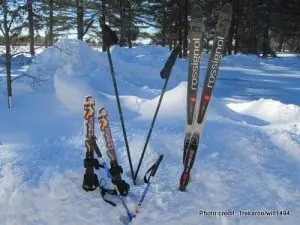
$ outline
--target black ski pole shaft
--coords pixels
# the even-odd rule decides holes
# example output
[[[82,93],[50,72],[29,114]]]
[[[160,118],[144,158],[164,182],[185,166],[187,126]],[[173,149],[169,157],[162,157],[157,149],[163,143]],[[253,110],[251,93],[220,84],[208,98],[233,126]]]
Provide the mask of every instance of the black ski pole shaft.
[[[120,118],[123,134],[125,143],[130,167],[132,179],[133,179],[133,183],[135,184],[134,174],[131,157],[126,131],[124,122],[123,115],[120,102],[119,96],[116,79],[114,70],[111,56],[109,47],[107,50],[107,51],[110,68],[113,82],[117,103]]]
[[[162,69],[160,74],[162,78],[166,79],[162,89],[158,104],[153,118],[151,124],[146,140],[141,156],[139,160],[138,166],[134,177],[134,183],[136,181],[140,167],[142,163],[147,146],[151,136],[152,132],[160,107],[168,82],[171,72],[171,70],[176,60],[178,54],[180,50],[180,48],[178,45],[172,52],[164,66],[164,68]]]
[[[141,156],[139,161],[138,166],[135,173],[134,180],[136,181],[140,167],[142,163],[146,150],[147,146],[151,136],[152,132],[159,110],[164,94],[168,81],[168,79],[167,78],[162,89],[162,95],[161,93],[160,97],[155,113],[152,121],[151,124],[146,140]]]

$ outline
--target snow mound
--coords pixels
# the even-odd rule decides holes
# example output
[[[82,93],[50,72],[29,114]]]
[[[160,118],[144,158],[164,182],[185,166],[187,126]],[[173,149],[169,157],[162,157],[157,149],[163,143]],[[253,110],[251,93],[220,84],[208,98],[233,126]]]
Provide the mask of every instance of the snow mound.
[[[58,100],[74,113],[82,115],[82,103],[85,96],[90,95],[97,96],[95,88],[95,81],[91,79],[94,76],[101,76],[99,69],[100,65],[107,64],[98,52],[94,50],[86,43],[78,40],[62,39],[52,47],[47,49],[35,58],[34,63],[28,68],[27,73],[33,76],[39,77],[47,81],[48,87],[50,90],[54,90]],[[101,99],[97,99],[99,106],[103,105]]]
[[[245,102],[241,103],[229,103],[227,106],[234,111],[251,116],[256,117],[262,120],[264,120],[273,124],[286,123],[293,121],[300,121],[300,107],[296,105],[290,104],[284,104],[279,101],[277,101],[270,99],[263,99],[263,98],[256,101]]]
[[[31,75],[38,74],[48,77],[50,85],[53,89],[58,100],[72,112],[77,115],[82,115],[82,103],[85,96],[90,95],[95,97],[97,107],[106,107],[113,118],[117,117],[117,111],[112,81],[106,52],[101,52],[92,49],[89,45],[84,42],[77,40],[62,39],[52,47],[47,49],[35,58],[35,62],[29,67],[28,71]],[[165,80],[161,79],[160,75],[160,71],[164,64],[170,53],[169,49],[155,46],[142,46],[129,49],[115,46],[111,50],[112,57],[121,101],[126,119],[138,116],[142,119],[148,120],[152,118],[158,103],[162,87]],[[159,114],[160,118],[179,118],[183,120],[185,114],[186,102],[187,59],[177,59],[173,69],[161,107]],[[226,117],[235,120],[239,120],[238,116],[228,110],[226,106],[217,101],[213,100],[209,110],[212,112],[210,118],[216,118],[220,117],[218,112],[222,111]]]
[[[186,82],[182,82],[175,88],[165,93],[165,95],[163,99],[163,102],[160,109],[160,117],[178,116],[181,117],[185,114],[186,102],[186,88],[187,84]],[[143,100],[141,103],[139,112],[143,118],[152,118],[157,106],[160,96],[157,97],[149,100]]]
[[[54,90],[56,95],[57,99],[71,111],[76,114],[82,115],[82,102],[85,96],[90,95],[95,96],[97,107],[106,107],[110,111],[116,111],[114,91],[106,52],[100,52],[92,49],[89,45],[84,42],[77,40],[62,39],[52,47],[47,49],[35,58],[34,63],[29,67],[27,72],[31,75],[40,77],[48,81],[49,88]],[[151,113],[155,108],[160,94],[160,90],[164,82],[159,75],[160,71],[164,64],[170,53],[168,48],[143,46],[130,49],[117,47],[111,48],[112,57],[119,91],[124,108],[129,112],[140,113],[142,117],[148,118]],[[177,69],[173,68],[173,73],[168,85],[168,88],[181,90],[176,95],[174,91],[170,94],[166,93],[166,105],[172,106],[171,110],[164,106],[166,113],[171,112],[176,98],[184,103],[183,87],[179,84],[181,80],[187,79],[181,75],[187,73],[182,71],[186,69],[186,61],[182,61],[178,60]],[[176,109],[174,114],[179,115],[183,110]],[[154,106],[150,110],[146,109],[149,105]],[[134,93],[138,96],[130,96]],[[177,97],[170,97],[171,94]]]

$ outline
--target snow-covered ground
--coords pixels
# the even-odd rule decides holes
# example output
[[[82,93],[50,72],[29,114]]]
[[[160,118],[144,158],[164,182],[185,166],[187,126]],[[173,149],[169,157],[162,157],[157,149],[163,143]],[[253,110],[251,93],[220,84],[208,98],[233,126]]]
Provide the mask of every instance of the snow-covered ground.
[[[175,224],[196,225],[200,224],[247,225],[284,224],[295,225],[299,223],[300,215],[300,59],[292,56],[274,59],[260,59],[254,56],[237,55],[223,58],[222,63],[198,153],[192,172],[192,181],[184,193],[178,191],[179,177],[182,171],[182,152],[184,133],[186,98],[187,62],[185,59],[178,59],[173,70],[168,86],[140,172],[140,177],[162,152],[164,159],[152,184],[141,211],[131,224]],[[95,95],[97,107],[105,106],[109,110],[113,136],[120,163],[125,171],[123,178],[131,184],[128,162],[106,54],[92,49],[86,44],[75,40],[61,40],[52,48],[48,48],[33,59],[27,70],[28,58],[14,59],[14,76],[19,75],[24,72],[38,78],[40,82],[32,84],[27,77],[13,82],[13,109],[7,109],[3,64],[0,69],[0,225],[104,224],[122,224],[122,217],[126,214],[120,202],[115,208],[103,201],[99,192],[84,192],[81,187],[84,170],[83,161],[85,151],[83,141],[83,100],[86,95]],[[134,167],[136,168],[163,83],[159,75],[160,70],[169,54],[168,49],[151,46],[144,46],[131,49],[113,47],[112,53]],[[133,210],[144,188],[141,179],[137,186],[131,185],[130,194],[126,198],[129,208]],[[278,211],[279,215],[250,216],[239,211],[253,212],[262,211]],[[200,77],[202,82],[206,69],[208,55],[202,55]],[[217,212],[231,212],[235,215],[229,214],[221,216]],[[290,215],[280,215],[280,211],[288,211]],[[104,171],[99,175],[107,180]],[[208,215],[212,211],[218,215]],[[113,198],[117,203],[119,198]]]

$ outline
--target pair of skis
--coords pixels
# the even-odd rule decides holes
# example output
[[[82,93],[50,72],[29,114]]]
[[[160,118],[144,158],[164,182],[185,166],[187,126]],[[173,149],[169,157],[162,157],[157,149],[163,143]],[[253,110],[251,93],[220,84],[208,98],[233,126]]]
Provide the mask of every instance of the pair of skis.
[[[201,96],[199,101],[197,101],[197,96],[199,76],[199,70],[202,45],[202,35],[204,28],[202,8],[199,5],[195,4],[192,9],[189,34],[188,33],[189,45],[188,47],[189,51],[189,65],[187,91],[187,117],[184,143],[183,160],[184,169],[181,175],[179,189],[184,192],[190,180],[190,174],[196,155],[202,131],[204,126],[207,108],[209,104],[215,84],[221,59],[222,59],[226,39],[231,22],[232,9],[230,4],[225,4],[220,11],[212,49],[208,65]]]
[[[157,161],[149,168],[144,177],[144,181],[146,185],[142,195],[136,207],[135,213],[131,213],[123,197],[123,196],[127,196],[129,189],[129,184],[122,180],[121,175],[123,172],[122,167],[118,163],[113,141],[108,119],[108,113],[105,108],[101,108],[98,112],[97,119],[101,133],[105,142],[106,152],[110,160],[110,164],[111,168],[109,169],[96,142],[96,137],[94,132],[95,128],[95,99],[91,96],[86,96],[84,103],[85,139],[86,157],[84,160],[84,166],[86,169],[84,176],[82,187],[85,191],[94,191],[99,187],[101,191],[102,197],[106,202],[114,206],[117,204],[105,199],[105,194],[108,193],[114,195],[118,195],[124,208],[125,208],[128,220],[127,221],[129,224],[138,212],[150,187],[150,180],[154,177],[164,155],[160,155]],[[100,168],[104,168],[114,187],[114,190],[109,190],[101,186],[97,175],[94,173],[94,169],[98,170]],[[98,156],[99,160],[95,158],[94,153]]]
[[[98,112],[97,119],[101,133],[104,138],[106,149],[107,155],[110,160],[110,167],[109,169],[103,158],[100,150],[97,145],[95,133],[95,99],[91,96],[86,96],[84,103],[84,110],[85,132],[85,137],[86,157],[84,160],[84,166],[86,169],[84,176],[82,187],[85,191],[92,191],[100,187],[102,196],[105,201],[113,205],[115,205],[114,203],[104,198],[105,194],[108,193],[120,196],[126,196],[129,191],[129,184],[122,180],[121,175],[123,172],[122,167],[118,163],[114,147],[111,133],[107,117],[109,117],[105,108],[101,108]],[[114,187],[114,190],[108,190],[101,186],[100,185],[99,180],[97,176],[94,172],[94,169],[98,170],[100,167],[104,168]],[[100,160],[100,162],[96,157],[95,159],[94,152]]]

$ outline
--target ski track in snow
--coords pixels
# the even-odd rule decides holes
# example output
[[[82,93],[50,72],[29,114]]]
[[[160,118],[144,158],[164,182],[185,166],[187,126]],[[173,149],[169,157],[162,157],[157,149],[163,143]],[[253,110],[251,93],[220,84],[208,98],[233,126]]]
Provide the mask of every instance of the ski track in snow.
[[[208,110],[208,117],[192,172],[192,181],[188,187],[188,191],[183,193],[177,190],[182,168],[182,147],[184,135],[187,60],[178,60],[173,69],[169,84],[145,156],[137,186],[131,185],[131,191],[126,199],[130,209],[134,208],[143,190],[142,178],[143,174],[162,152],[165,156],[138,216],[133,220],[132,224],[181,224],[194,225],[203,224],[242,225],[287,224],[296,225],[300,219],[300,112],[299,91],[300,64],[298,58],[260,59],[256,57],[239,55],[224,58],[212,101]],[[0,225],[92,224],[123,224],[121,217],[126,214],[117,197],[111,197],[117,203],[117,207],[112,207],[103,201],[98,191],[86,193],[82,190],[83,162],[85,151],[83,143],[83,97],[89,94],[95,95],[97,107],[105,106],[109,110],[113,136],[119,160],[125,172],[122,177],[131,184],[129,168],[110,75],[106,55],[92,50],[84,43],[72,40],[62,40],[53,48],[47,49],[34,59],[37,63],[31,65],[27,71],[33,74],[38,74],[48,79],[43,90],[32,86],[27,80],[18,80],[13,87],[16,94],[13,109],[0,108],[0,191]],[[163,83],[158,74],[169,53],[165,48],[145,46],[130,50],[115,47],[112,52],[134,168],[136,168],[158,99]],[[239,216],[238,211],[249,211],[290,210],[290,216]],[[200,216],[199,211],[233,211],[237,214],[233,216]],[[200,75],[201,83],[204,76],[208,57],[203,54]],[[5,106],[5,95],[0,92],[0,105]],[[14,69],[16,75],[20,67],[16,65]],[[103,148],[103,141],[99,138],[99,146]],[[105,178],[105,172],[99,171],[100,176]]]

